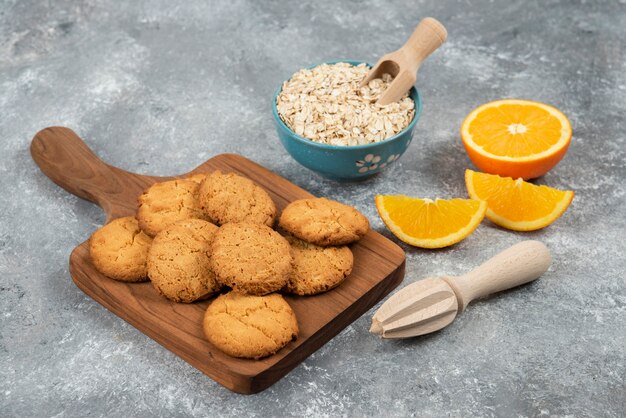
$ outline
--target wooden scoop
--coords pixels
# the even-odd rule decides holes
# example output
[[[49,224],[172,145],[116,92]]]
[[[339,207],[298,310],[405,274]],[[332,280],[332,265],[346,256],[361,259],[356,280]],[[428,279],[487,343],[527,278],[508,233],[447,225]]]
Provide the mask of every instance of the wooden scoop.
[[[362,87],[368,84],[372,79],[381,78],[384,73],[390,74],[394,79],[376,103],[386,105],[398,101],[416,83],[416,74],[423,61],[435,50],[444,43],[447,37],[447,32],[444,26],[434,18],[428,17],[420,22],[407,42],[399,49],[383,56],[364,78],[360,85]]]
[[[523,241],[500,253],[470,272],[459,277],[447,276],[425,279],[406,286],[390,297],[373,316],[370,331],[384,338],[405,338],[417,336],[436,331],[450,324],[454,319],[458,312],[462,312],[470,301],[497,292],[512,288],[535,280],[547,270],[551,262],[550,250],[542,243],[537,241]]]

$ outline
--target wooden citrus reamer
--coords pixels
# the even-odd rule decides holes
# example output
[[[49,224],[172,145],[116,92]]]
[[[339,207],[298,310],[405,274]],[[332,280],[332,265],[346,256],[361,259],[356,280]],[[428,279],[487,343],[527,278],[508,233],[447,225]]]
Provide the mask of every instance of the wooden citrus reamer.
[[[527,283],[536,279],[547,270],[551,262],[550,250],[542,243],[537,241],[523,241],[503,251],[467,274],[458,277],[448,276],[424,279],[404,287],[389,298],[373,316],[370,332],[380,335],[384,338],[406,338],[425,334],[436,331],[450,324],[459,312],[463,311],[472,300]]]
[[[400,49],[384,55],[369,72],[360,84],[362,88],[373,79],[382,77],[385,72],[395,78],[383,93],[377,102],[381,105],[386,105],[400,100],[405,93],[409,91],[416,81],[416,74],[423,61],[434,51],[445,42],[447,35],[445,27],[438,21],[430,16],[420,22],[408,40]]]

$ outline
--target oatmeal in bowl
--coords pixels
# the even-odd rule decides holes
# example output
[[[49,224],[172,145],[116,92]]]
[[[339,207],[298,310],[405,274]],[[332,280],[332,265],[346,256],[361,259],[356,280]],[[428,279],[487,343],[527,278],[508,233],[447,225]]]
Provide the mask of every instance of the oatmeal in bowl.
[[[292,157],[306,167],[327,177],[339,180],[363,179],[381,171],[399,158],[411,142],[413,129],[421,111],[421,98],[414,87],[398,101],[385,106],[375,103],[393,79],[386,74],[380,79],[375,79],[362,87],[358,86],[370,69],[368,64],[356,61],[341,61],[322,64],[295,72],[289,80],[285,81],[274,97],[272,108],[280,140]]]
[[[334,64],[322,64],[311,69],[302,69],[284,83],[276,101],[278,114],[288,127],[297,134],[318,143],[346,146],[361,145],[383,141],[396,135],[408,126],[415,114],[415,103],[407,94],[399,101],[383,107],[375,103],[393,79],[390,75],[384,74],[382,79],[374,79],[363,87],[358,86],[370,69],[366,64],[353,65],[341,62]]]

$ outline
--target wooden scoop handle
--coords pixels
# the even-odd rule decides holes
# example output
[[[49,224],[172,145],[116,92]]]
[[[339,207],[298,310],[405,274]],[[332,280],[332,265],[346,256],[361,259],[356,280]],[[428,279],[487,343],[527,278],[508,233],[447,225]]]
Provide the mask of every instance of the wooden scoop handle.
[[[542,243],[538,241],[523,241],[498,254],[467,274],[459,277],[443,277],[456,293],[460,311],[464,310],[468,303],[472,300],[527,283],[536,279],[546,272],[551,263],[551,257],[549,249]]]
[[[97,204],[102,207],[107,216],[107,222],[116,217],[127,215],[133,209],[125,210],[128,205],[128,199],[123,199],[123,193],[127,194],[129,190],[139,194],[143,188],[137,174],[127,172],[107,164],[100,160],[85,143],[70,129],[62,127],[49,127],[38,132],[32,140],[30,150],[33,159],[40,168],[52,181],[72,194]]]
[[[420,22],[408,40],[400,49],[406,56],[410,58],[407,62],[410,66],[413,73],[417,72],[421,64],[427,57],[444,43],[447,38],[447,31],[443,25],[437,20],[431,17],[427,17]]]
[[[395,78],[382,94],[377,102],[380,106],[384,106],[397,101],[415,84],[417,72],[423,61],[447,39],[447,32],[443,25],[434,18],[428,17],[420,22],[406,43],[398,50],[383,56],[376,65],[361,82],[361,86],[367,85],[374,77],[381,77],[385,72],[390,74]]]

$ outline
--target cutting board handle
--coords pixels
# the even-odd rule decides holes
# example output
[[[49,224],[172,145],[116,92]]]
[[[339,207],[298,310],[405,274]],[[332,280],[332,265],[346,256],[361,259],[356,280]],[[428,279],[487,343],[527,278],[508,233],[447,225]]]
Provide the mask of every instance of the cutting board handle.
[[[30,148],[32,158],[44,173],[55,183],[72,194],[97,204],[102,207],[107,216],[107,223],[110,219],[126,215],[117,208],[124,205],[123,192],[128,192],[129,188],[139,193],[143,187],[136,174],[127,172],[107,164],[100,160],[78,135],[69,128],[61,127],[48,127],[38,132],[32,140]]]

